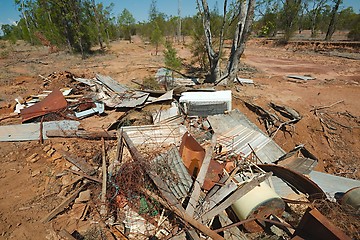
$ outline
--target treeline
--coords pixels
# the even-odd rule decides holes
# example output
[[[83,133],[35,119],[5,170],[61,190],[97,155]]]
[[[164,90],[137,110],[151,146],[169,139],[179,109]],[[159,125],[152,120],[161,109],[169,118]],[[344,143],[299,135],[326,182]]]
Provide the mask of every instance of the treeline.
[[[89,52],[92,46],[97,45],[102,49],[112,41],[121,38],[131,41],[131,36],[140,35],[145,41],[149,41],[157,47],[162,43],[165,43],[165,39],[170,40],[176,39],[181,40],[182,36],[192,36],[194,40],[192,45],[193,51],[199,62],[205,62],[206,55],[204,50],[205,46],[205,38],[201,15],[199,14],[182,18],[167,15],[158,11],[155,0],[150,3],[148,21],[138,22],[126,8],[116,17],[113,12],[114,5],[105,6],[92,0],[14,0],[22,17],[16,25],[2,25],[3,38],[13,41],[21,39],[33,44],[51,45],[67,48],[71,51],[85,53]],[[342,0],[258,0],[256,7],[256,16],[252,31],[258,36],[273,37],[279,32],[283,33],[284,40],[289,40],[295,31],[311,30],[313,38],[320,32],[327,33],[327,40],[330,40],[335,28],[339,30],[350,30],[349,39],[360,40],[360,14],[354,12],[352,8],[342,8]],[[219,35],[222,28],[223,18],[227,19],[224,34],[225,39],[231,39],[236,28],[236,23],[233,19],[235,7],[231,8],[224,17],[217,4],[211,8],[210,16],[213,35]]]
[[[273,37],[281,31],[284,35],[283,40],[289,40],[297,30],[300,34],[302,30],[311,30],[311,37],[316,38],[320,32],[326,34],[325,40],[331,40],[332,36],[336,29],[339,30],[349,30],[348,38],[351,40],[360,40],[360,14],[355,12],[352,7],[344,8],[343,5],[343,0],[286,0],[282,1],[274,0],[259,0],[256,9],[258,17],[253,29],[258,36]]]

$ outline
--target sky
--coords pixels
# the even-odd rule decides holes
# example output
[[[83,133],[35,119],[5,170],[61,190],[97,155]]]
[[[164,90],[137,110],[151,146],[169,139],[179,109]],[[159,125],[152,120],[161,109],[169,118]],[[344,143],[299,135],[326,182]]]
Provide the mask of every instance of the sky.
[[[96,0],[96,2],[102,2],[106,6],[113,2],[115,5],[113,11],[114,15],[118,16],[124,8],[128,9],[133,15],[137,21],[144,21],[148,20],[149,11],[151,2],[151,0]],[[20,19],[20,13],[18,12],[13,0],[0,0],[0,25],[5,24],[13,24]],[[168,15],[177,15],[178,7],[178,0],[161,0],[157,0],[157,7],[159,11],[164,13]],[[196,12],[196,0],[179,0],[181,2],[181,6],[182,10],[181,15],[183,17],[194,15]],[[344,0],[343,7],[353,7],[356,13],[360,13],[360,0]],[[208,0],[208,4],[211,9],[216,5],[218,1],[220,12],[221,10],[220,4],[222,0]]]

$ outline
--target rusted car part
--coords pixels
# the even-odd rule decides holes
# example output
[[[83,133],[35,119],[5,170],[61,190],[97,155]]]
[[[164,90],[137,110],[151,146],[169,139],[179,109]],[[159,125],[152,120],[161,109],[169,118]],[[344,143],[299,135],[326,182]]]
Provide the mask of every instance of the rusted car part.
[[[42,116],[52,112],[56,112],[65,109],[67,106],[67,102],[61,91],[57,89],[55,89],[46,97],[40,102],[36,104],[25,109],[21,110],[20,114],[22,118],[22,122],[24,122],[40,116]]]
[[[296,172],[287,168],[281,166],[270,164],[260,164],[258,166],[267,172],[273,172],[274,175],[280,178],[285,181],[300,192],[308,194],[310,200],[317,199],[324,199],[326,196],[322,189],[314,182],[308,178],[303,175]]]
[[[348,240],[352,239],[348,236],[331,222],[315,208],[314,209],[308,208],[295,231],[294,235],[292,239],[294,240],[303,239],[316,239],[337,240]]]

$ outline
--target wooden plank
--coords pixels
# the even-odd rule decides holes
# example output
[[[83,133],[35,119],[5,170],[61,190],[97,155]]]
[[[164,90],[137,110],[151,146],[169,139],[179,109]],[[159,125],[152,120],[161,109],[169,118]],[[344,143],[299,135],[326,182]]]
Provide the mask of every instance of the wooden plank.
[[[102,138],[102,178],[102,187],[101,198],[101,202],[100,215],[104,217],[105,217],[107,213],[106,200],[107,180],[107,176],[106,157],[106,151],[104,138]]]
[[[76,240],[76,238],[71,235],[67,230],[63,229],[58,233],[59,236],[66,239],[67,240]]]
[[[115,131],[96,131],[76,130],[67,130],[63,131],[59,130],[50,130],[46,132],[46,136],[49,137],[53,137],[72,138],[80,138],[92,140],[101,139],[101,138],[108,139],[115,139],[117,138],[116,133]]]
[[[177,215],[184,221],[188,223],[192,226],[213,239],[219,239],[223,240],[223,238],[212,230],[202,224],[196,220],[191,216],[185,212],[185,210],[172,194],[170,190],[160,177],[150,172],[150,169],[145,169],[166,200],[164,200],[152,192],[144,188],[142,190],[148,195],[152,197],[159,202],[172,211]],[[145,161],[128,136],[126,132],[124,132],[124,139],[133,158],[138,161]]]
[[[201,167],[198,175],[194,183],[194,189],[191,195],[189,202],[187,206],[186,211],[190,216],[194,216],[195,209],[197,205],[200,196],[201,188],[204,182],[209,167],[213,152],[213,150],[215,146],[217,137],[216,138],[216,134],[214,134],[212,138],[211,143],[209,147],[207,147],[205,156]]]
[[[74,156],[70,156],[70,154],[62,150],[58,150],[58,151],[63,157],[64,158],[68,161],[73,164],[80,169],[80,170],[89,175],[93,175],[95,173],[95,169],[88,163],[85,160],[73,157]]]
[[[75,171],[70,169],[66,169],[64,170],[78,175],[84,178],[86,178],[93,181],[98,183],[102,183],[102,180],[99,179],[88,175],[78,171]]]
[[[40,221],[44,223],[45,223],[49,221],[55,217],[60,213],[65,210],[65,209],[71,202],[75,200],[78,195],[84,188],[86,184],[84,184],[80,187],[73,193],[60,204],[47,215]]]
[[[211,219],[220,213],[233,204],[233,203],[246,194],[261,183],[272,175],[272,173],[266,173],[266,174],[254,177],[253,179],[236,190],[233,194],[220,204],[208,212],[201,216],[201,222],[205,222]]]

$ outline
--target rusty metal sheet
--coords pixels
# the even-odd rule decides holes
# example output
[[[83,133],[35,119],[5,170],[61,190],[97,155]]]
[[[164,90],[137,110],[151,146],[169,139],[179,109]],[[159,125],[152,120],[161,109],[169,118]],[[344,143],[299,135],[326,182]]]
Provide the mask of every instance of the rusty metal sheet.
[[[302,174],[299,173],[284,167],[272,164],[260,164],[258,166],[267,172],[273,172],[274,175],[280,178],[290,185],[295,188],[300,192],[308,194],[310,199],[322,199],[326,198],[326,195],[320,187],[314,182]]]
[[[48,113],[55,112],[66,108],[67,106],[67,102],[65,98],[60,90],[56,89],[57,90],[54,90],[46,97],[40,102],[28,108],[24,109],[21,110],[20,114],[22,118],[22,122],[24,122],[32,119],[36,117],[42,116]]]
[[[201,146],[188,132],[183,135],[180,147],[180,154],[183,160],[185,165],[189,172],[191,176],[197,176],[205,156],[205,149],[201,147]]]
[[[305,213],[302,218],[298,226],[295,231],[293,239],[316,239],[337,240],[348,240],[352,239],[348,236],[331,222],[315,208],[313,209],[309,208]]]
[[[180,147],[180,154],[188,171],[191,176],[196,177],[202,165],[205,155],[205,150],[188,132],[183,135],[182,140]],[[211,160],[202,188],[206,190],[210,190],[214,185],[216,183],[220,180],[220,174],[222,174],[224,167],[223,165],[214,160]]]

